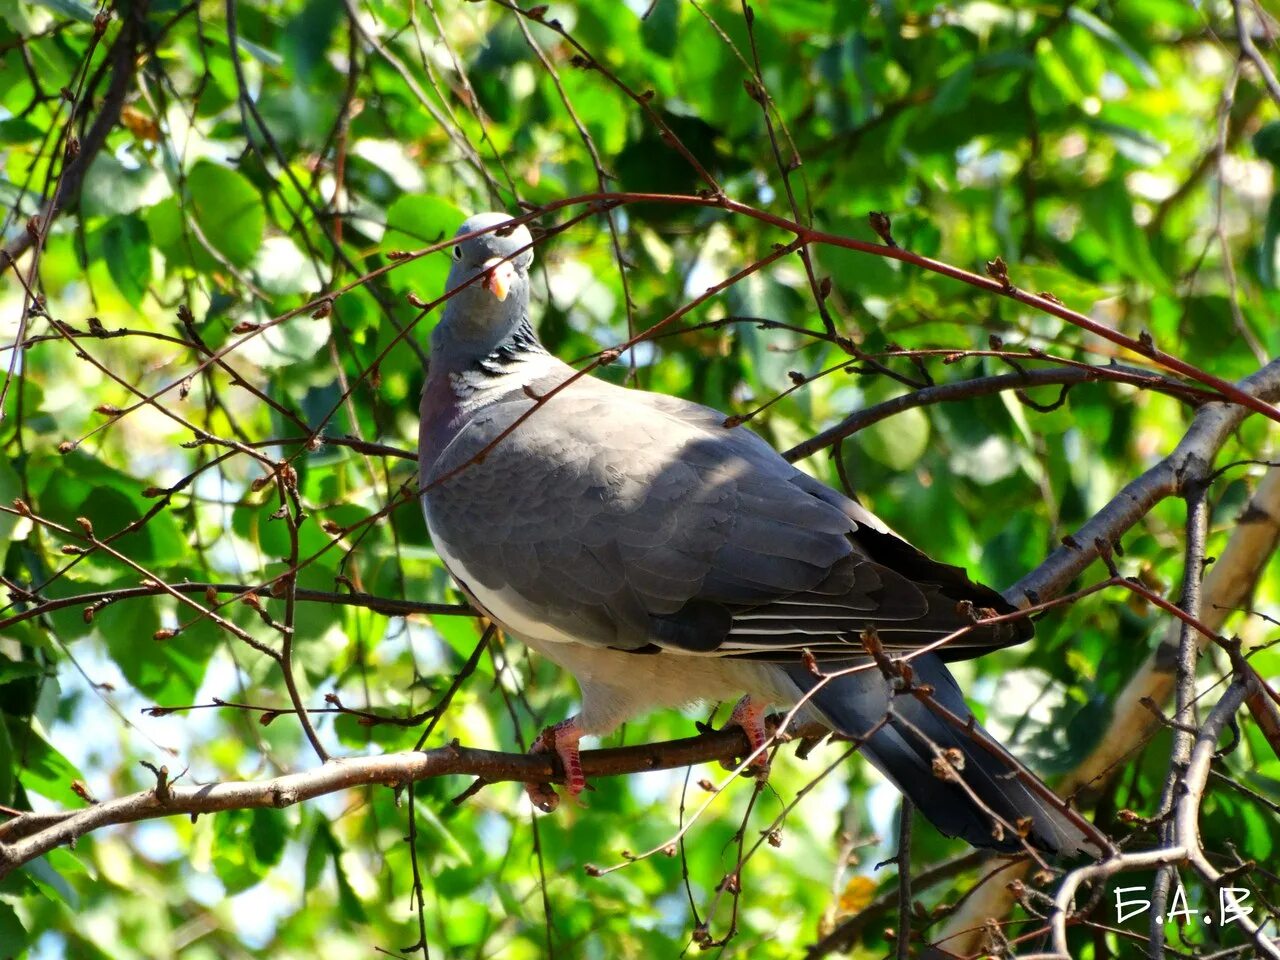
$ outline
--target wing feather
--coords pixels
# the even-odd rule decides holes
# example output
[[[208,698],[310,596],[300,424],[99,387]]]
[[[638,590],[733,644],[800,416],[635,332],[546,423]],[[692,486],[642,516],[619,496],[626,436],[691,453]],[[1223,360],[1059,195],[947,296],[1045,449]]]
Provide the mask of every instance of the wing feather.
[[[576,382],[476,460],[476,456],[533,403],[522,392],[473,416],[424,474],[424,504],[431,532],[469,572],[470,587],[483,605],[487,591],[545,621],[558,639],[636,650],[658,645],[685,653],[793,661],[805,650],[822,659],[861,652],[861,631],[874,626],[888,649],[916,648],[967,625],[959,601],[1004,612],[1010,609],[998,594],[972,583],[960,569],[936,563],[912,547],[861,506],[792,467],[749,429],[724,429],[721,414],[674,398],[622,389],[589,378]],[[1027,638],[1029,623],[976,628],[940,654],[953,660]],[[431,482],[464,464],[466,468],[436,486]]]

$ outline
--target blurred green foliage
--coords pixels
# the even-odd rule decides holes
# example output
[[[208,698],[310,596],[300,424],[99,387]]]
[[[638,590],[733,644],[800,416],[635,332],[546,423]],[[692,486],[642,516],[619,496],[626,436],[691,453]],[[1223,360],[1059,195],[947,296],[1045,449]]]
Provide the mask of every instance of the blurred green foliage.
[[[750,32],[740,6],[716,0],[553,3],[547,11],[605,70],[579,68],[564,36],[497,3],[291,0],[222,4],[122,1],[98,40],[85,0],[0,0],[0,186],[5,241],[20,236],[57,185],[68,129],[82,139],[101,104],[125,18],[141,24],[122,116],[89,166],[78,203],[50,225],[32,280],[51,318],[32,316],[0,420],[0,504],[21,497],[40,518],[71,529],[85,516],[118,553],[62,554],[72,535],[0,512],[0,558],[8,584],[0,623],[39,602],[136,586],[144,579],[259,585],[301,559],[300,588],[456,603],[413,499],[411,461],[304,441],[310,431],[413,449],[428,317],[405,301],[440,294],[448,251],[401,263],[389,255],[447,239],[466,213],[611,190],[691,193],[707,186],[615,79],[635,91],[734,199],[872,242],[867,213],[884,210],[902,247],[974,270],[1000,255],[1014,281],[1231,379],[1280,353],[1276,104],[1236,58],[1228,4],[759,1]],[[414,806],[431,957],[676,957],[703,922],[733,956],[790,957],[836,921],[850,877],[891,892],[895,794],[858,761],[836,767],[745,866],[740,900],[715,892],[734,865],[751,786],[743,780],[714,802],[678,850],[594,880],[582,868],[665,843],[719,770],[603,780],[581,808],[534,820],[515,786],[491,786],[457,807],[458,779],[419,783]],[[148,823],[101,832],[13,874],[0,885],[0,956],[346,958],[417,941],[404,799],[381,787],[287,809]],[[0,628],[0,805],[18,809],[80,806],[73,780],[104,799],[154,785],[141,759],[199,781],[270,775],[315,764],[294,717],[225,708],[145,716],[142,708],[236,703],[288,708],[275,664],[166,595],[78,603]],[[1004,587],[1179,439],[1193,411],[1167,396],[1096,382],[1043,413],[1006,394],[908,411],[849,438],[838,455],[864,502],[927,551]],[[791,237],[756,221],[686,204],[641,203],[614,213],[632,311],[606,220],[595,215],[539,245],[535,305],[548,347],[570,360],[626,340]],[[977,712],[1019,753],[1047,774],[1069,770],[1097,743],[1113,697],[1158,640],[1167,618],[1112,592],[1046,615],[1032,644],[961,668]],[[989,338],[1099,364],[1136,359],[1055,319],[895,261],[823,247],[810,251],[837,329],[904,379],[948,381],[1009,372],[999,357],[894,358],[894,349],[986,350]],[[801,261],[792,255],[716,297],[603,373],[743,415],[849,356],[823,339],[734,320],[759,317],[818,332],[823,326]],[[292,624],[304,699],[407,715],[430,705],[475,647],[478,629],[470,617],[391,618],[359,607],[302,601]],[[573,683],[510,641],[483,660],[430,739],[514,750],[574,708]],[[790,393],[751,421],[779,449],[908,388],[885,375],[837,370]],[[1169,502],[1124,538],[1124,568],[1173,597],[1181,576],[1182,510]],[[1280,838],[1273,810],[1217,789],[1205,809],[1205,842],[1266,862]],[[1099,801],[1099,825],[1122,836],[1117,807],[1152,811],[1167,766],[1168,736],[1162,734]],[[784,750],[744,829],[747,847],[838,752],[827,747],[801,762]],[[320,736],[338,754],[412,748],[419,731],[317,715]],[[1261,468],[1241,464],[1216,481],[1210,556],[1220,549]],[[0,279],[0,359],[7,371],[25,302],[30,253]],[[1276,796],[1280,762],[1252,735],[1230,762],[1251,789]],[[255,454],[292,459],[303,520],[295,552],[278,489]],[[685,737],[700,713],[653,715],[610,742]],[[1271,432],[1254,417],[1229,442],[1223,461],[1266,456]],[[961,851],[921,822],[912,855],[918,869]],[[917,893],[926,910],[954,901],[979,878],[973,869]],[[1081,933],[1077,956],[1135,955],[1130,941]],[[219,612],[267,644],[280,637],[243,603]],[[866,924],[858,956],[884,955],[888,912]],[[1275,632],[1265,619],[1239,615],[1229,626],[1253,643]],[[1273,567],[1253,605],[1275,617],[1280,591]],[[254,328],[341,289],[333,306]],[[804,466],[837,485],[836,461],[821,453]],[[1280,675],[1280,652],[1253,658],[1264,677]],[[773,138],[751,87],[767,89]]]

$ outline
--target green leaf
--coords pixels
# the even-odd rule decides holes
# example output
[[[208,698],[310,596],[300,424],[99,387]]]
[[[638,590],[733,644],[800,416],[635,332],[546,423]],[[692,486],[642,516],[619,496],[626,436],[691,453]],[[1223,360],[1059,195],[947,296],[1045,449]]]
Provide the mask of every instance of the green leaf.
[[[30,0],[34,5],[42,7],[64,17],[69,17],[82,23],[88,24],[93,22],[96,12],[94,8],[83,0]]]
[[[161,624],[156,597],[122,600],[104,608],[96,615],[94,623],[99,634],[105,639],[108,652],[130,684],[157,704],[171,706],[191,703],[204,676],[205,668],[214,648],[199,632],[184,630],[166,641],[153,638]],[[193,612],[184,606],[182,615],[185,620]]]
[[[104,151],[96,157],[86,173],[81,196],[82,212],[88,217],[128,214],[147,208],[172,195],[169,183],[160,170],[149,165],[126,166],[113,155]]]
[[[679,23],[680,19],[681,0],[656,0],[647,11],[647,17],[643,20],[640,30],[646,48],[667,59],[676,51],[680,37]]]
[[[37,488],[42,515],[76,529],[76,517],[85,516],[91,521],[98,536],[103,537],[118,533],[152,506],[154,502],[141,496],[141,491],[147,484],[124,473],[101,459],[79,450],[60,457],[58,472],[42,478],[43,485]],[[114,544],[135,560],[156,566],[167,566],[179,562],[188,551],[173,514],[167,510],[162,510],[141,527],[119,538]]]
[[[1143,80],[1150,86],[1157,86],[1160,81],[1152,65],[1127,42],[1116,30],[1093,14],[1080,7],[1072,6],[1066,9],[1068,18],[1112,46],[1133,65]]]
[[[1275,827],[1275,821],[1269,817],[1265,817],[1253,803],[1242,802],[1238,811],[1244,823],[1245,833],[1241,847],[1248,857],[1262,863],[1271,862],[1271,855],[1275,845],[1272,831]]]
[[[1270,200],[1264,231],[1264,238],[1258,252],[1258,272],[1260,281],[1268,287],[1274,289],[1278,287],[1277,277],[1280,272],[1280,264],[1277,264],[1277,254],[1278,248],[1277,239],[1280,234],[1280,192]]]
[[[255,187],[238,171],[203,160],[188,175],[187,185],[191,213],[206,241],[234,266],[246,266],[252,259],[262,242],[266,223],[266,214],[261,197]]]
[[[198,244],[184,226],[181,206],[176,197],[169,197],[147,209],[143,214],[154,248],[162,253],[170,270],[180,266],[189,266],[193,263],[192,248]]]
[[[1163,291],[1169,287],[1169,279],[1152,254],[1149,236],[1138,227],[1134,217],[1132,199],[1120,180],[1112,180],[1093,189],[1086,195],[1084,205],[1087,218],[1109,247],[1113,264],[1123,277],[1147,282],[1157,290]]]
[[[368,923],[368,915],[350,883],[341,864],[342,848],[327,824],[321,821],[317,826],[307,853],[305,869],[306,889],[311,889],[318,883],[326,859],[331,860],[334,868],[340,907],[344,916],[353,922]]]
[[[13,908],[6,902],[0,901],[0,950],[6,958],[19,956],[32,943],[29,935]]]
[[[0,803],[7,806],[12,805],[14,788],[15,783],[12,744],[6,725],[0,723]]]
[[[85,779],[79,770],[30,726],[12,718],[6,718],[8,732],[14,753],[17,778],[25,789],[72,809],[83,807],[84,802],[71,788],[72,781]]]
[[[25,143],[40,139],[43,133],[43,129],[24,118],[12,117],[0,121],[0,142],[9,143]]]
[[[304,8],[293,18],[289,29],[282,38],[282,46],[285,52],[284,62],[292,66],[299,80],[307,81],[318,66],[324,63],[325,54],[335,29],[342,18],[342,6],[327,0],[308,0]]]
[[[387,208],[387,229],[381,245],[383,251],[419,249],[452,236],[465,218],[461,210],[444,198],[432,195],[402,195]],[[424,299],[433,299],[442,294],[451,263],[450,253],[446,250],[396,267],[388,274],[388,282],[399,291],[415,293]]]
[[[939,116],[947,116],[965,108],[970,100],[975,72],[975,67],[972,61],[966,61],[942,81],[930,109],[933,114]]]
[[[5,658],[0,658],[0,686],[18,679],[39,676],[45,673],[45,668],[36,663],[29,661],[12,661]]]
[[[339,904],[343,914],[348,920],[358,923],[367,923],[369,919],[363,905],[351,885],[341,864],[340,852],[335,843],[333,851],[333,861],[339,896]]]
[[[86,873],[83,867],[63,849],[24,865],[23,871],[47,896],[60,900],[73,910],[79,909],[80,901],[79,895],[63,874],[53,867],[55,859],[65,865],[70,863],[75,871],[82,875]],[[58,858],[51,854],[62,854]]]
[[[427,835],[436,834],[444,843],[442,850],[447,850],[452,862],[470,866],[474,863],[474,858],[457,836],[440,818],[427,802],[418,802],[413,807]]]
[[[264,65],[270,68],[276,68],[283,65],[284,59],[280,54],[240,35],[237,39],[238,46],[248,52],[256,59]]]
[[[1263,126],[1254,134],[1252,142],[1254,149],[1258,156],[1280,169],[1280,121],[1274,121]]]
[[[111,219],[98,233],[98,243],[116,287],[129,303],[139,308],[151,279],[151,242],[149,232],[141,220],[134,216],[119,216]]]
[[[870,426],[856,434],[857,440],[866,454],[896,472],[904,472],[914,469],[919,463],[929,445],[931,429],[928,417],[923,410],[914,407]],[[878,399],[890,399],[886,396]]]
[[[0,458],[0,503],[8,505],[21,495],[22,491],[20,481],[8,458]],[[17,526],[20,519],[17,515],[7,512],[0,512],[0,544],[8,544],[9,540]]]
[[[271,808],[257,808],[252,811],[252,819],[250,827],[250,836],[255,857],[259,863],[268,866],[278,864],[288,836],[289,828],[288,819],[283,811]]]
[[[313,889],[319,884],[322,872],[332,846],[332,840],[328,824],[322,819],[318,819],[310,841],[308,845],[304,865],[304,878],[303,889],[309,891]]]
[[[261,880],[265,871],[264,865],[253,855],[256,849],[256,841],[253,836],[256,810],[241,809],[219,813],[214,826],[215,835],[212,858],[213,867],[218,877],[230,893],[238,893],[250,888]]]

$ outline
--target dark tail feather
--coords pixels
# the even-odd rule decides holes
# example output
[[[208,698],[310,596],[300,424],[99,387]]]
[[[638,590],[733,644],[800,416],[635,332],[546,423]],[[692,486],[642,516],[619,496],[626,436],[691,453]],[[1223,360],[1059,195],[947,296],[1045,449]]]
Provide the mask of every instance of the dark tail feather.
[[[983,746],[970,734],[912,695],[895,697],[892,716],[863,745],[861,753],[894,783],[943,834],[964,839],[974,846],[1012,853],[1024,848],[1012,827],[1030,817],[1031,827],[1026,839],[1034,847],[1049,854],[1101,856],[1098,841],[1014,776],[1015,767]],[[889,683],[875,667],[830,680],[816,690],[810,702],[838,732],[851,737],[863,737],[887,716],[890,699]],[[910,660],[916,681],[934,687],[933,699],[963,721],[972,715],[956,682],[940,659],[931,654]],[[958,750],[963,758],[960,775],[969,790],[934,774],[935,748]],[[787,668],[793,680],[806,693],[820,682],[803,666]],[[824,664],[826,673],[835,672],[836,666]],[[975,729],[991,739],[975,722]]]

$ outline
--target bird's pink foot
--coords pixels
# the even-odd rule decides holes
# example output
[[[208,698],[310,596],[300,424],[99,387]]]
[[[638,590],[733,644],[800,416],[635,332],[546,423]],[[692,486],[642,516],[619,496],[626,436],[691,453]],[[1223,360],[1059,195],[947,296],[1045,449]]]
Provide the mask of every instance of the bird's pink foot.
[[[762,748],[771,738],[766,725],[767,703],[748,695],[741,698],[735,706],[729,717],[728,724],[740,726],[747,737],[751,753],[756,753],[747,769],[761,776],[767,775],[770,767],[768,753]]]
[[[565,789],[570,800],[576,803],[586,784],[579,751],[579,743],[583,734],[577,723],[577,718],[573,717],[545,729],[535,741],[531,749],[532,753],[546,753],[554,751],[559,758],[565,774]],[[524,786],[530,798],[538,808],[548,813],[556,810],[560,798],[552,787],[545,783],[528,783]]]

